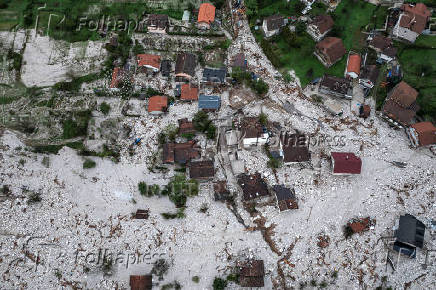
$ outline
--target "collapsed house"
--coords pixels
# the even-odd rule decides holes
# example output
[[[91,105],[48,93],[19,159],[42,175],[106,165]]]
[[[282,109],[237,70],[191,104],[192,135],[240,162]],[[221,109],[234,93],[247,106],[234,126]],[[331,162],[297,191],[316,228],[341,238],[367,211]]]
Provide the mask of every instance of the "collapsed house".
[[[309,140],[306,135],[297,133],[295,134],[290,134],[286,133],[281,136],[280,140],[282,144],[283,156],[283,164],[289,164],[303,162],[310,162],[311,158],[311,154],[309,150]]]
[[[353,95],[353,91],[352,86],[350,80],[343,78],[336,77],[327,75],[324,75],[320,83],[319,88],[319,93],[335,97],[350,99],[352,99]]]
[[[146,22],[148,32],[153,33],[160,33],[162,34],[166,33],[169,26],[169,19],[168,15],[162,14],[151,14],[148,18]]]
[[[264,287],[264,279],[265,273],[264,264],[263,260],[251,260],[241,267],[240,271],[239,280],[239,285],[242,287]]]
[[[384,62],[388,63],[395,59],[397,53],[397,49],[393,45],[392,39],[391,38],[380,35],[375,35],[377,36],[371,37],[369,39],[368,47],[374,49],[376,52],[380,62]]]
[[[187,118],[183,118],[178,120],[179,127],[178,134],[182,135],[183,134],[195,134],[196,131],[194,125],[193,126],[193,122],[190,121],[189,122]]]
[[[298,209],[298,204],[295,193],[295,189],[286,187],[283,185],[273,185],[273,190],[276,196],[277,204],[278,209],[279,208],[280,212],[285,211],[292,209]]]
[[[363,67],[362,72],[359,79],[359,84],[367,88],[372,88],[376,85],[380,70],[379,69],[376,65],[367,65]]]
[[[202,81],[203,83],[210,84],[224,84],[226,81],[227,70],[226,66],[221,68],[204,68],[203,72]]]
[[[269,191],[266,183],[261,176],[261,174],[257,172],[257,173],[249,175],[245,174],[241,174],[237,177],[237,181],[243,192],[243,201],[249,201],[254,200],[261,197],[270,196],[270,192]]]
[[[405,216],[400,216],[398,228],[395,232],[395,241],[393,247],[394,250],[411,258],[416,258],[416,248],[422,248],[424,244],[425,228],[426,228],[424,224],[413,216],[408,214],[404,215]]]
[[[227,183],[224,179],[223,181],[218,181],[213,184],[214,192],[214,197],[215,201],[224,201],[229,199],[231,195],[229,190],[227,188]]]

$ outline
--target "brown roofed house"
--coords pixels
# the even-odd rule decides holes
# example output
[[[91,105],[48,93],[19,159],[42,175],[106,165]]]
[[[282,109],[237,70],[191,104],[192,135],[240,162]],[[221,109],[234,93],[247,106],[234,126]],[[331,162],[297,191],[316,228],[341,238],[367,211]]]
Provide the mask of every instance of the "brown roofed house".
[[[331,66],[341,59],[345,54],[346,50],[341,39],[334,37],[327,37],[316,44],[315,51],[314,53],[317,57],[323,64],[324,66],[329,67]]]
[[[320,41],[333,27],[334,23],[333,18],[329,15],[324,15],[319,15],[314,17],[310,24],[307,27],[307,31],[312,37],[315,41]]]
[[[202,161],[190,162],[188,166],[190,178],[203,180],[213,178],[215,174],[214,164],[212,160],[205,160],[207,161]]]
[[[264,264],[263,260],[252,260],[248,262],[241,268],[239,279],[239,283],[241,287],[264,287],[264,279],[265,273]]]
[[[280,15],[276,14],[278,15],[273,15],[268,17],[263,20],[262,28],[266,38],[268,38],[279,33],[282,28],[286,25],[286,21],[284,17]]]
[[[193,140],[183,143],[167,143],[163,145],[163,163],[173,163],[175,162],[181,164],[185,164],[192,159],[196,159],[200,158],[201,154],[200,155],[201,149],[195,144],[197,143]]]
[[[431,12],[424,3],[417,3],[416,5],[410,4],[403,4],[401,8],[403,11],[400,15],[396,24],[393,30],[393,35],[399,38],[409,41],[413,43],[420,34],[424,31],[429,20],[431,15]]]
[[[161,114],[166,111],[166,110],[168,106],[168,97],[164,96],[153,96],[149,98],[148,105],[148,112],[151,114]]]
[[[378,52],[381,52],[387,48],[392,46],[393,44],[392,39],[388,37],[386,37],[382,35],[375,35],[370,41],[368,45],[368,46]]]
[[[197,65],[197,63],[195,55],[190,53],[182,53],[177,56],[175,71],[175,74],[178,79],[186,79],[188,80],[192,78],[195,74],[195,69]]]
[[[242,174],[238,175],[238,183],[243,191],[243,197],[244,201],[248,201],[256,199],[261,197],[270,196],[267,185],[258,172],[252,175]]]
[[[388,94],[383,107],[382,111],[385,117],[396,126],[400,125],[405,126],[409,125],[419,109],[419,107],[416,102],[416,99],[418,95],[418,92],[404,81],[402,81],[394,87]]]
[[[181,134],[193,134],[196,132],[193,122],[188,121],[188,118],[178,119],[179,128],[178,133]]]
[[[161,14],[150,14],[146,22],[148,32],[153,33],[166,33],[167,29],[169,26],[169,19],[167,15]]]
[[[281,141],[283,145],[283,161],[285,164],[303,162],[310,162],[311,158],[311,155],[309,151],[309,141],[307,137],[303,134],[287,134],[287,133],[281,136]]]
[[[153,72],[158,72],[160,68],[161,59],[159,55],[145,54],[138,54],[137,56],[138,70],[141,72],[147,73],[149,69]]]
[[[182,84],[181,88],[181,92],[180,99],[184,101],[194,101],[198,100],[198,95],[199,91],[198,87],[192,86],[189,84]]]
[[[130,275],[130,281],[129,283],[131,290],[151,290],[152,288],[152,275]]]
[[[436,127],[430,122],[420,122],[412,125],[406,131],[412,144],[414,147],[432,145],[432,144],[436,144]]]

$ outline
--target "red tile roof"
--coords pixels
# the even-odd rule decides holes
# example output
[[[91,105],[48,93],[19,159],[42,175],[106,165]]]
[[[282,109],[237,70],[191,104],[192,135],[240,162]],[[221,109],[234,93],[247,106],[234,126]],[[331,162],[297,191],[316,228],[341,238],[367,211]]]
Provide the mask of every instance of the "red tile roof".
[[[160,68],[160,63],[161,59],[159,55],[145,54],[138,54],[137,57],[138,66],[150,66],[155,68],[158,69]]]
[[[417,132],[420,145],[423,146],[434,144],[436,144],[436,127],[430,122],[421,122],[411,125],[411,127]]]
[[[215,20],[215,6],[209,3],[204,3],[200,5],[200,7],[198,15],[198,20],[199,24],[201,22],[209,23],[209,24]]]
[[[361,173],[361,169],[362,163],[361,159],[354,154],[355,153],[341,152],[332,152],[331,154],[332,160],[334,164],[333,171],[334,174],[359,174]]]
[[[198,100],[198,95],[199,89],[196,87],[191,87],[190,84],[183,84],[181,87],[181,100],[190,100],[188,101],[194,100]]]
[[[358,76],[360,73],[361,59],[360,55],[356,54],[350,54],[348,59],[347,72],[347,73],[352,72],[356,73]]]
[[[168,98],[165,96],[153,96],[149,98],[148,108],[148,112],[153,112],[162,111],[162,112],[167,108],[168,104]]]

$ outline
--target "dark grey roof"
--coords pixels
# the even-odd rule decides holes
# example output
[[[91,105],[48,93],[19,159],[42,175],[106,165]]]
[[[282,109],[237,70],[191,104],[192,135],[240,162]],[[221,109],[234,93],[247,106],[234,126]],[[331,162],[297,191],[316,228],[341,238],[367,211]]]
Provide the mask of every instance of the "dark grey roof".
[[[161,65],[161,72],[163,76],[169,76],[170,72],[171,72],[172,64],[171,60],[162,60]]]
[[[395,232],[395,236],[398,242],[410,244],[422,248],[423,246],[425,230],[425,225],[420,221],[411,215],[407,214],[400,217],[398,230]]]
[[[182,53],[178,55],[176,63],[175,73],[177,74],[184,73],[194,77],[195,74],[195,69],[197,65],[196,56],[190,53]]]
[[[203,81],[208,82],[219,82],[223,83],[225,80],[227,72],[227,68],[225,67],[223,67],[218,69],[214,68],[204,68],[203,73]]]
[[[288,188],[283,185],[275,185],[274,184],[273,189],[276,195],[278,201],[286,200],[295,199],[295,193],[294,189]]]
[[[335,76],[324,75],[324,76],[320,84],[320,86],[325,87],[332,91],[337,92],[335,93],[345,94],[349,93],[350,90],[352,90],[351,83],[350,81],[344,78],[334,77]]]

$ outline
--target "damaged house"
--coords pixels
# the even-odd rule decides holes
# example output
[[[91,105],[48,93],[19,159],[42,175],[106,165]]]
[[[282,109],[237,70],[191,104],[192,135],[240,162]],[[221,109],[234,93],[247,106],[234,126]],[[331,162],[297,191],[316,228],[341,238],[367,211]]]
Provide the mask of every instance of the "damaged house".
[[[205,161],[201,161],[189,162],[188,169],[190,178],[193,179],[201,180],[205,180],[212,179],[213,178],[215,174],[214,163],[212,160],[207,160]]]
[[[418,95],[418,92],[404,81],[402,81],[394,87],[388,94],[382,109],[382,116],[395,126],[400,127],[404,126],[406,127],[410,125],[417,112],[419,108],[418,104],[416,103],[416,99]]]
[[[130,275],[130,279],[129,283],[130,287],[131,290],[151,290],[152,288],[152,275]]]
[[[324,38],[329,31],[333,28],[334,23],[333,18],[329,15],[324,15],[319,15],[314,17],[307,27],[307,31],[310,36],[317,42]]]
[[[309,150],[309,140],[306,135],[302,134],[290,134],[286,133],[281,136],[280,140],[282,144],[283,156],[283,163],[288,164],[302,162],[310,162],[311,158],[311,154]]]
[[[394,250],[411,258],[416,258],[416,248],[422,248],[424,244],[425,229],[425,225],[415,217],[409,214],[400,217],[398,227],[395,233],[395,241],[393,247]]]
[[[416,5],[410,4],[403,4],[401,7],[402,12],[399,17],[397,22],[392,32],[394,36],[399,38],[413,43],[420,34],[424,31],[429,20],[431,15],[430,11],[425,4],[421,3],[417,3]]]
[[[335,97],[350,99],[352,99],[353,93],[351,82],[351,81],[344,78],[334,77],[335,76],[324,75],[320,83],[319,88],[319,93]]]
[[[221,68],[204,68],[203,73],[202,79],[202,83],[211,84],[224,84],[226,80],[227,70],[226,66]]]
[[[241,120],[239,126],[241,133],[241,137],[243,140],[243,147],[248,148],[252,146],[263,146],[268,142],[269,134],[267,130],[260,122],[258,117],[246,117]]]
[[[281,30],[287,23],[287,19],[280,15],[273,15],[268,17],[263,20],[262,29],[266,38],[272,37],[273,36],[279,34]]]
[[[242,189],[243,193],[243,201],[249,201],[253,200],[267,196],[271,196],[266,183],[261,176],[261,174],[257,172],[257,173],[249,175],[245,174],[240,174],[237,179],[239,185]]]
[[[280,212],[285,211],[292,209],[298,209],[298,205],[295,193],[295,190],[292,188],[288,188],[283,185],[273,185],[273,190],[276,196],[277,202],[277,207],[279,208]]]
[[[162,33],[160,34],[166,33],[169,26],[169,19],[168,15],[160,14],[151,14],[148,18],[146,22],[148,32],[153,33]]]
[[[200,158],[201,154],[201,148],[195,143],[196,142],[192,140],[185,143],[167,143],[163,145],[163,163],[174,163],[185,164],[189,161]]]
[[[367,88],[372,88],[376,85],[380,70],[379,69],[376,65],[367,65],[363,67],[362,72],[359,79],[359,84]]]
[[[178,134],[182,135],[185,134],[195,134],[196,132],[193,122],[189,121],[188,120],[187,118],[183,118],[178,120],[179,127]]]
[[[158,115],[163,113],[167,110],[168,104],[168,97],[166,96],[153,96],[148,99],[148,112],[151,114]]]
[[[264,264],[263,260],[251,260],[241,267],[240,271],[239,280],[239,285],[242,287],[264,287],[264,279],[265,273]]]

